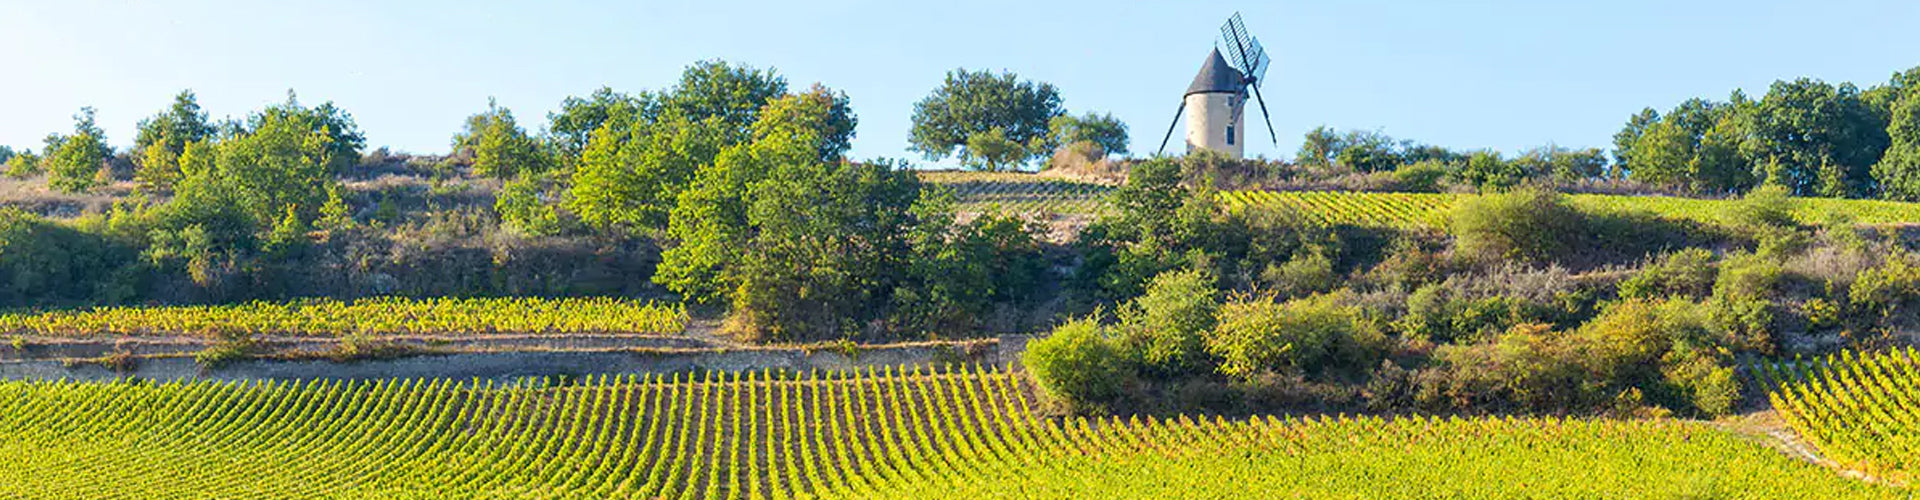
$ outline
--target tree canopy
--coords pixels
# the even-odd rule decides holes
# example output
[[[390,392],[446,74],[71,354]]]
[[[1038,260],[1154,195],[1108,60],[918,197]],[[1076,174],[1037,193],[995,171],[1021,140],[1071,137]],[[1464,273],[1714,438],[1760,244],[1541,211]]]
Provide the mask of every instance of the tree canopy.
[[[1052,84],[1021,79],[1010,71],[996,75],[990,72],[959,69],[947,73],[944,83],[915,105],[909,142],[912,150],[922,153],[930,161],[954,155],[957,149],[963,161],[977,168],[999,167],[970,146],[976,137],[997,132],[1001,140],[986,140],[980,143],[1003,148],[1009,143],[1020,147],[1019,164],[1047,155],[1052,121],[1065,114],[1060,95]]]
[[[112,155],[112,150],[106,143],[105,134],[95,123],[95,110],[87,106],[74,116],[75,122],[72,135],[48,135],[44,145],[46,168],[49,186],[56,191],[71,193],[88,191],[98,185],[97,173],[105,164],[106,159]]]

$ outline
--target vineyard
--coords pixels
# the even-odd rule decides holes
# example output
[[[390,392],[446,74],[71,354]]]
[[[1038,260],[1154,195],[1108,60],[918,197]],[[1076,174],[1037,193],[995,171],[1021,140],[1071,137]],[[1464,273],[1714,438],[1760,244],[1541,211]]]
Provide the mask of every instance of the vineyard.
[[[1773,388],[1769,398],[1791,427],[1843,466],[1907,482],[1920,470],[1920,351],[1910,349],[1872,354],[1844,353],[1817,360],[1778,365],[1762,365],[1754,370]]]
[[[1239,191],[1220,194],[1229,207],[1263,206],[1290,209],[1325,224],[1400,228],[1444,226],[1454,205],[1472,194],[1391,193],[1302,191],[1298,192]],[[1620,213],[1647,213],[1661,218],[1722,225],[1731,221],[1735,201],[1654,196],[1575,194],[1567,197],[1572,205],[1589,211]],[[1883,201],[1818,198],[1802,198],[1794,200],[1793,217],[1805,224],[1827,223],[1832,214],[1845,213],[1859,224],[1899,224],[1920,222],[1920,204]]]
[[[1667,420],[1473,419],[1346,417],[1292,418],[1053,419],[1036,416],[1016,373],[979,369],[913,370],[803,374],[763,372],[528,381],[510,384],[448,380],[140,383],[0,382],[0,498],[67,499],[276,498],[1431,498],[1898,498],[1906,491],[1849,480],[1703,424]]]
[[[1289,209],[1324,224],[1398,228],[1443,227],[1454,204],[1472,194],[1322,191],[1221,191],[1221,200],[1230,208],[1257,206]],[[935,172],[921,174],[927,182],[952,187],[963,210],[976,211],[996,210],[1029,214],[1097,214],[1106,207],[1104,197],[1116,188],[1104,185],[1014,173]],[[1729,222],[1734,201],[1656,196],[1577,194],[1568,196],[1571,203],[1580,208],[1597,211],[1649,213],[1664,218],[1714,224]],[[1797,198],[1792,215],[1804,224],[1829,223],[1831,214],[1844,213],[1860,224],[1893,224],[1920,223],[1920,203],[1824,198]]]
[[[1017,214],[1098,214],[1105,206],[1105,196],[1115,188],[1106,185],[1053,178],[1038,177],[1032,174],[1015,173],[943,172],[927,172],[921,174],[922,180],[952,189],[960,210],[970,212],[995,212]]]
[[[105,307],[89,309],[0,314],[0,333],[59,336],[184,334],[201,335],[235,332],[261,334],[332,336],[352,334],[463,334],[505,332],[512,333],[677,333],[684,330],[689,318],[681,306],[614,298],[577,298],[552,299],[526,298],[438,299],[373,298],[344,302],[327,298],[286,302],[256,302],[228,305],[161,307]]]

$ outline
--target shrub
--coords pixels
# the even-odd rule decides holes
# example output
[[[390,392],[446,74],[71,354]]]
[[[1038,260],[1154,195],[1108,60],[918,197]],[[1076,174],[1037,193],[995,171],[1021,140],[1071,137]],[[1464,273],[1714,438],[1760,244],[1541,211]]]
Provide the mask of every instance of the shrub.
[[[1561,195],[1550,191],[1535,189],[1522,189],[1505,193],[1476,196],[1463,201],[1453,210],[1451,227],[1457,239],[1457,249],[1464,257],[1489,261],[1515,259],[1542,262],[1552,260],[1580,246],[1584,230],[1584,215],[1566,203]]]
[[[1886,259],[1882,265],[1860,271],[1854,280],[1848,295],[1849,304],[1857,310],[1883,318],[1891,316],[1900,308],[1920,299],[1920,268],[1913,265],[1899,254]]]
[[[1450,171],[1449,166],[1444,162],[1429,159],[1401,166],[1392,172],[1394,181],[1402,190],[1412,192],[1440,192],[1441,182],[1446,178]]]
[[[1120,341],[1127,352],[1146,372],[1161,375],[1180,375],[1204,364],[1203,333],[1214,327],[1220,306],[1210,279],[1197,270],[1163,272],[1149,283],[1146,293],[1130,302],[1120,310]]]
[[[1585,316],[1591,305],[1594,293],[1578,284],[1566,270],[1558,267],[1535,269],[1508,265],[1484,274],[1465,274],[1453,276],[1441,283],[1421,286],[1408,297],[1406,314],[1394,324],[1404,335],[1438,341],[1475,341],[1492,337],[1517,325],[1528,323],[1542,323],[1570,326]]]
[[[1282,297],[1297,297],[1330,291],[1338,285],[1338,277],[1333,268],[1334,262],[1321,251],[1301,251],[1281,265],[1269,264],[1261,274],[1260,281],[1272,292]]]
[[[1119,396],[1128,373],[1125,369],[1123,357],[1104,335],[1099,325],[1090,318],[1068,322],[1054,329],[1050,336],[1031,341],[1022,357],[1022,363],[1045,394],[1066,404],[1076,411],[1086,412],[1097,411],[1106,403]]]
[[[93,230],[85,230],[45,219],[16,208],[0,208],[0,307],[54,306],[96,302],[114,302],[130,298],[131,292],[126,281],[131,279],[130,266],[137,258],[132,249]]]
[[[1727,214],[1729,221],[1738,228],[1753,229],[1768,227],[1793,227],[1798,225],[1792,214],[1796,203],[1790,196],[1790,192],[1784,187],[1770,184],[1758,187],[1750,191],[1731,207]]]
[[[1712,292],[1716,276],[1710,251],[1700,248],[1691,248],[1669,254],[1631,277],[1621,282],[1619,286],[1619,295],[1623,298],[1655,299],[1676,296],[1697,299],[1704,298]]]
[[[1736,254],[1723,259],[1708,303],[1711,319],[1720,330],[1730,336],[1734,347],[1765,352],[1771,351],[1774,316],[1772,298],[1782,279],[1783,270],[1780,263],[1764,255],[1750,254]]]
[[[1286,302],[1276,302],[1269,298],[1233,301],[1222,307],[1218,324],[1205,338],[1207,351],[1220,359],[1219,373],[1246,380],[1267,373],[1288,373],[1324,376],[1331,373],[1363,371],[1374,367],[1380,360],[1385,337],[1357,308],[1340,304],[1334,295],[1320,295]]]
[[[1630,401],[1647,400],[1670,410],[1695,412],[1711,416],[1727,413],[1738,396],[1738,386],[1724,350],[1720,347],[1704,310],[1696,303],[1682,300],[1652,301],[1631,300],[1615,303],[1590,322],[1572,331],[1556,332],[1548,325],[1533,323],[1516,325],[1486,343],[1442,347],[1437,356],[1445,370],[1437,376],[1425,379],[1419,393],[1426,403],[1460,406],[1510,406],[1538,411],[1599,410],[1617,405],[1624,396]]]

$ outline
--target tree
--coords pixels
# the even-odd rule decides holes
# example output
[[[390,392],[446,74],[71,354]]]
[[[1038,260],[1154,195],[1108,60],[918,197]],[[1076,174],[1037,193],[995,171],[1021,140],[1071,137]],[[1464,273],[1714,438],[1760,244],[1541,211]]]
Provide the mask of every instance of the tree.
[[[11,147],[0,145],[0,164],[4,164],[9,161],[16,154]]]
[[[1649,126],[1642,132],[1630,150],[1629,165],[1631,165],[1630,178],[1637,181],[1659,185],[1685,185],[1689,182],[1688,165],[1694,155],[1692,139],[1684,128],[1668,121],[1660,121]]]
[[[49,186],[56,191],[74,193],[90,190],[97,185],[95,175],[112,153],[105,142],[104,133],[95,123],[95,110],[87,106],[74,116],[75,120],[74,132],[70,135],[50,135],[45,142],[46,160]]]
[[[655,228],[664,226],[680,192],[687,188],[700,168],[712,162],[721,150],[738,141],[717,118],[694,122],[677,115],[664,120],[632,128],[624,135],[617,134],[610,125],[597,134],[584,152],[565,201],[566,206],[590,226],[604,231],[616,227]]]
[[[455,155],[471,156],[474,173],[482,176],[506,179],[525,174],[537,174],[547,170],[552,162],[539,141],[531,137],[517,123],[510,110],[498,106],[496,101],[490,98],[488,111],[469,118],[467,131],[455,136],[454,143]]]
[[[1630,172],[1638,166],[1631,162],[1634,152],[1634,148],[1647,128],[1660,121],[1659,113],[1652,108],[1645,108],[1630,118],[1622,130],[1614,135],[1614,160],[1619,170]]]
[[[1015,167],[1031,156],[1028,147],[1007,137],[1004,130],[997,127],[986,132],[974,134],[968,138],[963,156],[964,161],[968,164],[978,166],[983,171],[996,172]]]
[[[709,60],[696,63],[683,71],[680,81],[673,89],[661,98],[662,114],[677,114],[691,121],[698,121],[713,118],[744,135],[756,120],[761,109],[775,99],[787,94],[787,81],[772,70],[762,70],[748,66],[731,64],[720,60]]]
[[[601,87],[585,98],[570,96],[563,101],[559,110],[548,114],[549,132],[563,162],[570,167],[579,160],[582,153],[588,146],[594,133],[604,127],[623,137],[637,123],[650,122],[658,113],[658,95],[644,91],[636,95],[619,93],[608,87]]]
[[[1548,176],[1561,181],[1573,181],[1602,178],[1606,173],[1607,161],[1603,152],[1596,148],[1573,150],[1550,145],[1529,150],[1513,160],[1522,170],[1543,176]]]
[[[1888,134],[1891,139],[1891,145],[1880,160],[1872,168],[1872,175],[1884,198],[1905,201],[1920,201],[1920,91],[1909,95],[1900,101],[1891,114]]]
[[[1302,144],[1295,156],[1298,163],[1308,166],[1325,167],[1332,165],[1338,152],[1341,148],[1341,136],[1332,128],[1322,125],[1315,128],[1306,133]]]
[[[695,121],[683,113],[675,112],[661,116],[658,121],[637,125],[621,136],[609,128],[597,135],[584,153],[565,204],[588,224],[604,230],[617,226],[632,228],[665,228],[681,193],[692,184],[699,170],[714,163],[721,152],[750,138],[718,115]],[[777,100],[758,111],[764,123],[799,123],[812,128],[807,137],[818,140],[807,144],[815,161],[837,161],[850,144],[857,122],[845,95],[817,85],[805,93]]]
[[[40,174],[42,170],[42,159],[30,150],[21,150],[10,157],[5,164],[5,176],[17,179],[25,179]]]
[[[1109,114],[1097,114],[1089,112],[1079,117],[1064,115],[1053,118],[1049,123],[1051,146],[1057,148],[1079,143],[1090,143],[1098,147],[1103,154],[1113,154],[1126,155],[1129,151],[1129,142],[1127,125]]]
[[[1454,170],[1452,174],[1458,182],[1484,190],[1500,190],[1516,186],[1536,174],[1527,170],[1525,163],[1506,161],[1498,151],[1483,150],[1471,153],[1458,169]]]
[[[653,280],[695,302],[724,302],[739,284],[733,266],[740,262],[753,233],[749,213],[753,187],[771,178],[777,169],[826,169],[823,152],[833,164],[843,160],[840,138],[848,136],[834,133],[826,124],[851,121],[851,117],[835,117],[848,111],[843,100],[787,96],[768,106],[767,117],[754,123],[747,141],[728,146],[715,155],[712,164],[699,169],[685,191],[677,196],[669,217],[668,239],[675,244],[666,250]]]
[[[203,188],[227,190],[239,207],[258,221],[276,221],[282,218],[287,207],[293,206],[308,220],[315,216],[325,200],[327,186],[349,165],[356,164],[365,141],[349,116],[329,102],[313,108],[304,107],[290,94],[288,102],[268,107],[250,117],[242,128],[230,137],[219,141],[212,166],[199,174],[210,178],[196,185]]]
[[[139,122],[135,143],[138,167],[134,178],[144,186],[155,189],[169,189],[181,176],[179,157],[188,143],[207,139],[216,133],[216,129],[209,121],[206,112],[198,105],[196,95],[190,90],[184,90],[177,94],[171,107]]]
[[[1871,165],[1879,160],[1889,143],[1886,126],[1860,97],[1857,89],[1849,83],[1836,86],[1816,80],[1803,78],[1791,82],[1776,81],[1755,108],[1752,126],[1754,158],[1777,160],[1782,165],[1777,178],[1766,181],[1788,187],[1795,195],[1860,196],[1868,193],[1872,188]]]
[[[1398,152],[1398,145],[1391,136],[1375,131],[1356,131],[1348,132],[1338,143],[1339,147],[1335,155],[1335,162],[1357,172],[1367,172],[1390,171],[1402,164],[1404,160]]]
[[[959,69],[948,73],[943,84],[915,105],[910,138],[911,150],[923,153],[928,160],[937,160],[954,154],[956,149],[966,149],[970,139],[998,128],[1008,142],[1024,145],[1045,144],[1052,120],[1065,114],[1059,94],[1053,85],[1041,82],[1024,81],[1009,71],[996,76],[990,72]],[[1045,155],[1047,151],[1028,149],[1022,163]],[[961,158],[983,162],[983,157],[962,151]],[[969,163],[974,166],[985,166],[979,163]]]

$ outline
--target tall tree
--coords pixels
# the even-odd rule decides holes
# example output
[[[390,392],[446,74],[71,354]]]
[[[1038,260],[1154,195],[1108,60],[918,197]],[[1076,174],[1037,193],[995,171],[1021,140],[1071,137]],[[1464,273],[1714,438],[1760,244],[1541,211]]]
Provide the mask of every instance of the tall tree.
[[[45,150],[49,186],[57,191],[71,193],[84,192],[98,185],[96,175],[112,152],[105,142],[104,132],[96,125],[94,108],[86,107],[74,116],[75,122],[73,134],[64,136],[51,134],[45,141]]]
[[[207,114],[197,102],[197,96],[190,90],[183,90],[175,96],[173,104],[167,109],[139,122],[135,143],[138,167],[135,178],[144,186],[156,189],[168,189],[181,175],[178,158],[189,143],[207,139],[216,133],[216,129],[208,119]]]
[[[601,87],[586,98],[570,96],[563,101],[559,110],[548,114],[549,132],[562,160],[570,167],[577,161],[590,142],[592,136],[596,130],[607,127],[615,133],[623,135],[629,132],[635,123],[650,122],[658,112],[658,95],[648,92],[631,95],[617,92],[607,87]]]
[[[1891,145],[1880,160],[1872,167],[1872,174],[1884,198],[1905,201],[1920,201],[1920,92],[1910,93],[1895,106],[1891,114],[1888,132],[1891,139]]]
[[[1613,153],[1617,171],[1631,172],[1634,166],[1631,162],[1634,147],[1648,128],[1661,120],[1659,114],[1655,109],[1648,107],[1632,116],[1622,130],[1616,133],[1613,138],[1615,147]]]
[[[466,131],[456,135],[454,139],[455,156],[469,157],[474,173],[483,176],[507,179],[524,174],[537,174],[546,171],[553,163],[541,143],[520,127],[509,109],[498,106],[496,101],[490,98],[487,111],[469,118]]]
[[[1052,120],[1065,114],[1058,91],[1049,83],[1022,80],[1010,71],[996,75],[989,72],[960,69],[947,73],[944,83],[915,105],[910,138],[911,149],[921,153],[931,161],[951,156],[959,149],[960,156],[974,166],[984,166],[985,160],[967,152],[969,139],[999,129],[1006,140],[1024,146],[1027,150],[1022,163],[1046,155],[1044,147]]]
[[[1862,196],[1871,192],[1871,166],[1879,159],[1889,143],[1886,127],[1875,112],[1860,98],[1859,91],[1851,84],[1832,85],[1818,80],[1803,78],[1790,82],[1777,80],[1756,107],[1752,127],[1755,160],[1776,160],[1780,165],[1777,178],[1766,181],[1788,187],[1795,195]]]
[[[679,115],[691,121],[700,121],[715,117],[723,124],[743,133],[747,132],[760,112],[769,102],[786,94],[788,87],[786,80],[772,70],[762,70],[750,66],[734,64],[719,60],[709,60],[695,63],[684,71],[678,84],[661,99],[662,113]]]

